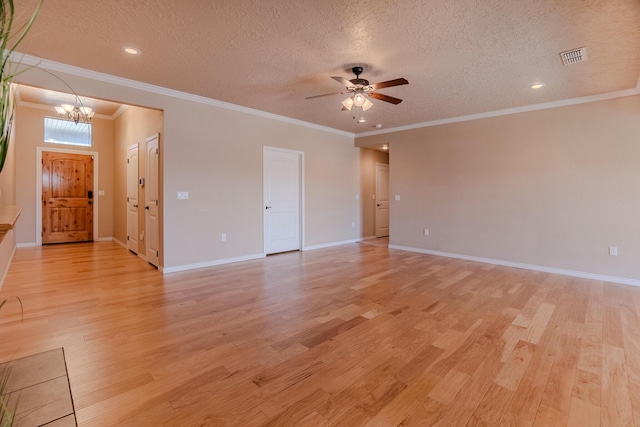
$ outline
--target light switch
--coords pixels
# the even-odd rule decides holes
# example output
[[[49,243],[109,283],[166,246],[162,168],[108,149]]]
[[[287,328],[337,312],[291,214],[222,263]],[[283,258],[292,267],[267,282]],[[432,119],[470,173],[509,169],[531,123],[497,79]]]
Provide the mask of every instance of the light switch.
[[[395,195],[395,201],[400,201],[400,195]]]
[[[185,191],[178,191],[177,194],[177,199],[184,200],[189,199],[189,193]]]
[[[103,190],[99,190],[98,193],[99,196],[105,196],[105,191]]]

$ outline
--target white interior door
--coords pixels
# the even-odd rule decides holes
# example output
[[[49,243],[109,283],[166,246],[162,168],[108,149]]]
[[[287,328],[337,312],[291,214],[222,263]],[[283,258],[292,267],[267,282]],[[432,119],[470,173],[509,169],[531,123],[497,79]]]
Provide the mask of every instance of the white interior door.
[[[385,237],[389,235],[389,165],[376,163],[376,213],[375,217],[376,237]]]
[[[301,182],[302,152],[265,147],[263,162],[264,186],[264,248],[265,254],[270,254],[301,249]]]
[[[131,251],[137,254],[139,250],[138,231],[138,221],[139,205],[138,184],[139,180],[138,169],[138,143],[129,147],[127,153],[127,248]]]
[[[148,138],[147,139],[146,157],[145,198],[146,250],[147,261],[151,264],[157,267],[159,266],[159,177],[159,135],[157,134]]]

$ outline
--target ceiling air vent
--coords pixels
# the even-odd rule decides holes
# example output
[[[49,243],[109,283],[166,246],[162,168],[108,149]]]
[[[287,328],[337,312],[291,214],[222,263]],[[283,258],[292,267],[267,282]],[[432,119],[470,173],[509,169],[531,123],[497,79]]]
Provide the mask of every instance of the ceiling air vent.
[[[564,65],[567,65],[585,61],[587,60],[586,47],[574,49],[567,51],[559,53]]]

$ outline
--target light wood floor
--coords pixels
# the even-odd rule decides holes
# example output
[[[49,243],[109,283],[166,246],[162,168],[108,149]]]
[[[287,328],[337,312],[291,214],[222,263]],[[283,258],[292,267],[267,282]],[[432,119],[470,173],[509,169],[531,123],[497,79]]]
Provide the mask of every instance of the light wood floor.
[[[15,304],[7,305],[0,314],[0,362],[64,346],[75,409],[80,426],[288,425],[292,426],[427,425],[617,426],[640,425],[640,288],[390,250],[373,245],[356,244],[162,276],[156,270],[113,243],[100,243],[18,249],[0,296],[19,295],[24,303],[24,322],[20,321]]]

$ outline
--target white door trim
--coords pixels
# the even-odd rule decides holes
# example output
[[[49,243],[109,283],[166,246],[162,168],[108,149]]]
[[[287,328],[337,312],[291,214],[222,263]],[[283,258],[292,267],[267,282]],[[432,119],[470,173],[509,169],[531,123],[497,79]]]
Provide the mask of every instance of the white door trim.
[[[265,214],[264,197],[264,164],[265,152],[269,151],[286,153],[298,155],[300,160],[299,179],[300,186],[299,203],[299,221],[300,251],[304,251],[305,245],[305,183],[304,179],[305,175],[305,160],[303,151],[294,150],[268,146],[263,146],[263,192],[262,199],[260,202],[260,208],[262,212],[263,236],[263,255],[267,254],[265,235],[266,231],[264,226],[266,213]]]
[[[94,151],[68,149],[44,147],[38,146],[36,156],[36,219],[35,224],[36,246],[42,246],[42,168],[43,152],[51,152],[72,154],[89,155],[93,156],[94,191],[93,214],[93,241],[99,241],[98,230],[99,192],[98,177],[99,153]]]

